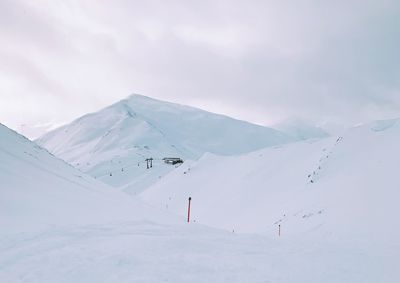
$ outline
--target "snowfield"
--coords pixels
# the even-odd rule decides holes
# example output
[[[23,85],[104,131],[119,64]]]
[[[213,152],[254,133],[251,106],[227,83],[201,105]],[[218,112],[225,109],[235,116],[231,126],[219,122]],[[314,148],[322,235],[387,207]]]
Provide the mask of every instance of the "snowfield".
[[[0,222],[5,229],[1,229],[0,234],[12,232],[24,232],[34,230],[41,230],[49,227],[75,225],[82,225],[118,221],[134,221],[169,219],[165,215],[132,198],[128,198],[123,194],[84,174],[63,161],[56,158],[42,148],[0,124],[0,178],[1,182],[0,199]]]
[[[274,240],[259,236],[235,234],[211,229],[191,224],[184,227],[166,226],[149,223],[126,222],[126,223],[50,229],[39,233],[24,233],[0,238],[0,282],[38,282],[42,283],[59,282],[77,283],[98,282],[233,282],[302,282],[307,283],[328,282],[397,282],[399,277],[397,266],[398,254],[390,250],[382,251],[378,256],[371,244],[372,253],[367,252],[356,245],[349,246],[298,241]]]
[[[141,194],[143,200],[152,204],[184,216],[187,199],[191,195],[193,206],[193,217],[197,222],[232,231],[264,234],[274,238],[276,234],[280,223],[285,237],[306,238],[312,237],[325,238],[330,240],[343,239],[367,243],[376,242],[400,244],[400,228],[396,220],[400,212],[397,201],[400,196],[398,171],[400,135],[400,121],[396,122],[387,127],[387,120],[379,123],[352,128],[341,136],[316,140],[311,140],[272,147],[243,155],[226,157],[208,154],[198,161],[183,165]]]
[[[384,279],[388,282],[395,277],[393,265],[397,254],[388,252],[377,258],[375,253],[370,255],[355,247],[338,247],[316,243],[267,238],[263,236],[240,234],[208,228],[195,223],[186,224],[184,218],[176,217],[149,207],[106,186],[88,177],[6,127],[0,125],[0,131],[1,227],[5,227],[0,234],[0,282],[206,282],[378,282]],[[385,261],[380,260],[385,256]]]
[[[225,155],[232,155],[244,153],[293,140],[288,135],[273,129],[252,124],[190,107],[157,100],[139,95],[133,95],[129,97],[95,113],[86,115],[69,124],[49,132],[36,142],[58,157],[105,183],[131,194],[138,194],[155,182],[161,177],[172,171],[174,167],[163,164],[162,157],[179,157],[185,160],[196,160],[206,152]],[[154,158],[157,164],[150,173],[146,167],[145,158]]]
[[[398,173],[400,134],[400,119],[379,122],[350,129],[340,137],[312,140],[273,147],[243,155],[226,157],[208,154],[198,161],[191,164],[185,164],[142,193],[141,198],[147,202],[174,213],[185,215],[185,208],[188,196],[192,197],[192,217],[196,222],[241,233],[254,233],[265,235],[270,239],[283,240],[295,245],[304,246],[304,260],[310,260],[309,248],[313,247],[318,250],[333,249],[336,257],[344,259],[350,255],[359,255],[358,261],[348,264],[361,269],[359,265],[369,264],[368,268],[359,272],[372,275],[363,282],[397,282],[400,278],[400,272],[394,267],[394,263],[400,261],[400,226],[397,219],[400,214],[398,202],[400,195],[400,179]],[[333,282],[355,282],[355,279],[339,279]],[[326,282],[328,278],[324,279],[319,282]],[[279,227],[282,233],[279,238]]]
[[[0,124],[0,223],[3,228],[0,232],[0,282],[226,282],[285,282],[289,283],[330,282],[400,282],[400,228],[397,220],[400,180],[397,173],[400,156],[400,120],[389,120],[353,128],[341,136],[279,145],[233,156],[224,156],[207,153],[197,161],[188,161],[165,176],[159,178],[158,171],[165,165],[155,162],[153,170],[144,171],[155,181],[137,197],[130,196],[84,174],[30,141]],[[192,199],[191,223],[186,223],[187,202],[189,195]],[[78,152],[85,155],[80,143]],[[149,182],[145,177],[136,182]]]

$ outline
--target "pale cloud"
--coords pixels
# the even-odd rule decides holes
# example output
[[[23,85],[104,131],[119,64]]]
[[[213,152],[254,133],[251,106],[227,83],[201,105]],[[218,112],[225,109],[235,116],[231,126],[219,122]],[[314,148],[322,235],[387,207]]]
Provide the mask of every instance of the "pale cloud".
[[[400,116],[400,55],[400,4],[396,1],[224,1],[91,1],[14,1],[0,0],[0,120],[14,128],[21,124],[62,123],[110,104],[132,93],[139,93],[161,99],[189,104],[262,124],[268,124],[295,117],[320,123],[340,123],[349,125],[363,121]]]

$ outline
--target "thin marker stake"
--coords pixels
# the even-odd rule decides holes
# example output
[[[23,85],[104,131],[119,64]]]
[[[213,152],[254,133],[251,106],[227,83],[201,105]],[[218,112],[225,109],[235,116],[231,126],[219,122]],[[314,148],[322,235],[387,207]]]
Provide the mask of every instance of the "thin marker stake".
[[[189,224],[190,220],[190,216],[191,202],[191,197],[189,197],[188,202],[188,212],[187,221]]]

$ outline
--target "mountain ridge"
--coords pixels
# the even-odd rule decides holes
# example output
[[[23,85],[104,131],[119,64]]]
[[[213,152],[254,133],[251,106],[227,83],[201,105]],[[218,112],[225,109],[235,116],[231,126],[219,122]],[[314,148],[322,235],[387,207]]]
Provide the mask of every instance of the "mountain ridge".
[[[0,125],[0,177],[1,181],[0,200],[1,206],[0,223],[7,228],[2,230],[0,234],[13,232],[28,231],[32,230],[39,231],[50,226],[63,227],[70,225],[84,225],[109,221],[147,220],[158,219],[162,221],[174,220],[155,210],[150,209],[136,199],[126,197],[126,195],[83,173],[23,136],[1,124]]]
[[[129,172],[133,178],[140,178],[144,174],[155,181],[173,168],[164,166],[161,161],[162,157],[171,156],[180,157],[184,159],[197,159],[206,152],[222,155],[233,155],[245,153],[265,147],[293,141],[288,136],[274,129],[258,125],[202,110],[194,107],[161,101],[145,96],[135,94],[93,113],[86,114],[70,123],[54,130],[35,141],[57,156],[83,171],[113,186],[122,187],[135,193],[144,188],[135,189],[133,183],[129,189],[125,187],[133,181],[115,171],[122,171],[127,167],[132,168],[134,164],[138,164],[135,172]],[[143,163],[146,158],[154,158],[158,168],[162,168],[158,173],[156,168],[152,170],[154,177],[143,169]],[[108,178],[117,176],[125,181]]]

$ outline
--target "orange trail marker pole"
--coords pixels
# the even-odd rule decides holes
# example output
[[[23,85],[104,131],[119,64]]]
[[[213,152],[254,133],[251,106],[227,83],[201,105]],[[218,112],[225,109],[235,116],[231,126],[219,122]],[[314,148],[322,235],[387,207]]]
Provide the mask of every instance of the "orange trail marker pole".
[[[190,216],[191,202],[191,197],[189,197],[188,202],[188,212],[187,221],[189,224],[190,220]]]

